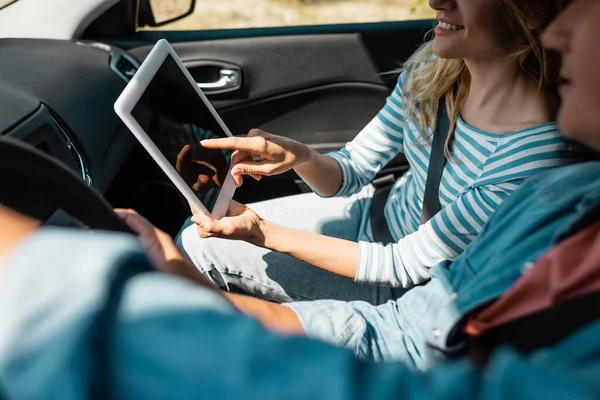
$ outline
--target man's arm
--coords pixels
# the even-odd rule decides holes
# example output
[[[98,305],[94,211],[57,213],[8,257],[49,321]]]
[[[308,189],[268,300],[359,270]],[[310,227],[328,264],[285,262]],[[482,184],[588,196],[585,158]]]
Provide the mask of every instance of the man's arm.
[[[529,356],[520,355],[508,350],[497,351],[487,367],[479,369],[466,359],[441,365],[425,373],[414,373],[401,363],[374,364],[359,361],[348,351],[305,338],[280,336],[267,331],[248,318],[234,314],[226,315],[206,310],[183,311],[132,319],[118,327],[119,348],[123,349],[115,361],[119,378],[118,393],[144,398],[183,398],[195,396],[224,399],[251,399],[280,398],[341,400],[346,399],[488,399],[511,398],[530,399],[599,398],[600,388],[597,377],[600,372],[600,325],[567,340],[555,348]],[[585,347],[587,351],[576,351]]]
[[[208,289],[172,275],[164,274],[148,269],[147,273],[138,274],[128,282],[120,299],[119,310],[108,323],[111,334],[111,383],[108,389],[125,398],[165,398],[210,397],[222,399],[235,398],[378,399],[469,399],[528,398],[532,399],[599,398],[600,391],[600,323],[592,325],[555,346],[526,357],[504,349],[495,353],[487,367],[479,369],[467,360],[443,364],[426,373],[414,373],[401,363],[377,364],[358,361],[350,351],[301,337],[285,337],[266,330],[253,320],[236,312],[223,297]],[[92,237],[67,230],[49,230],[12,256],[10,283],[7,274],[0,282],[5,301],[1,302],[4,331],[11,335],[0,335],[0,347],[15,350],[3,353],[4,370],[0,371],[11,393],[30,393],[34,389],[50,393],[65,392],[65,382],[84,384],[79,361],[95,359],[98,340],[89,324],[100,310],[95,305],[104,304],[109,275],[121,264],[148,262],[127,235],[96,234]],[[32,386],[30,380],[22,379],[22,373],[33,374],[44,386]],[[56,370],[43,367],[49,360],[56,360]],[[40,270],[39,260],[45,260],[50,263]]]
[[[132,209],[115,209],[115,212],[137,236],[145,252],[157,269],[166,273],[186,278],[209,289],[220,293],[192,263],[189,259],[185,257],[177,247],[170,236],[153,225],[145,218]]]
[[[2,228],[0,230],[0,259],[10,252],[20,242],[35,231],[40,225],[40,221],[35,220],[24,215],[16,212],[0,204],[0,223]]]

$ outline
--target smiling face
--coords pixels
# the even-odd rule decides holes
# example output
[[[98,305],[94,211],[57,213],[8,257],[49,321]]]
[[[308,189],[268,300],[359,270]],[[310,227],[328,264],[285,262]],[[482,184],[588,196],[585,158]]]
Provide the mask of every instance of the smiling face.
[[[561,72],[562,82],[559,89],[562,102],[559,112],[558,120],[561,131],[568,137],[579,141],[595,149],[600,151],[600,45],[598,41],[596,23],[600,18],[600,0],[574,0],[569,6],[548,28],[543,36],[543,41],[546,46],[561,53],[563,61]]]
[[[429,0],[430,7],[436,11],[438,23],[435,29],[435,39],[433,45],[433,53],[440,58],[451,59],[469,59],[492,58],[505,56],[514,50],[516,44],[514,35],[506,32],[513,32],[498,0]]]

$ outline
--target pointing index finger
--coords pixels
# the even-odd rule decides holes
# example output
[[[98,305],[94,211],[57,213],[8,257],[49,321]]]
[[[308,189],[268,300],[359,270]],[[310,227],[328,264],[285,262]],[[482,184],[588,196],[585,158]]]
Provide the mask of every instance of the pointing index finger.
[[[202,146],[209,149],[226,149],[250,152],[251,153],[262,153],[264,149],[263,148],[264,139],[259,137],[227,137],[229,138],[209,139],[201,141]]]

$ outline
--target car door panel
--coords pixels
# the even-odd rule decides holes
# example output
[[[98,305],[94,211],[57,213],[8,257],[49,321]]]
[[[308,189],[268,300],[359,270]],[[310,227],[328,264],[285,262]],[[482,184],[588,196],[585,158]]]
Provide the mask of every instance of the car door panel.
[[[194,77],[200,80],[206,80],[205,65],[218,64],[237,66],[243,75],[239,91],[208,96],[234,135],[245,135],[252,127],[295,139],[311,146],[321,153],[337,150],[353,138],[381,109],[397,78],[397,74],[388,72],[396,68],[411,54],[421,41],[427,22],[408,22],[403,25],[396,23],[389,30],[345,33],[309,34],[235,38],[216,40],[198,40],[198,33],[163,33]],[[307,191],[294,172],[274,177],[265,177],[258,187],[249,179],[235,196],[242,201],[254,201]],[[379,175],[398,174],[407,168],[404,156],[398,156]],[[142,61],[153,47],[146,45],[130,48],[129,52]]]
[[[184,63],[188,64],[202,60],[220,61],[238,65],[243,69],[245,90],[224,96],[218,96],[213,100],[218,107],[226,107],[241,101],[249,101],[278,95],[291,91],[337,82],[359,82],[382,83],[377,74],[377,70],[364,50],[359,36],[355,34],[341,35],[309,35],[240,39],[200,42],[172,43],[175,50]],[[129,51],[139,58],[144,58],[152,47],[143,47]]]

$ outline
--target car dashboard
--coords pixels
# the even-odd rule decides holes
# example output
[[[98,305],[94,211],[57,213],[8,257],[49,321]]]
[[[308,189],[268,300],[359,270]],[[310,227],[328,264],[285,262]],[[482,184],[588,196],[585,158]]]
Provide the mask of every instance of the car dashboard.
[[[134,146],[134,138],[119,120],[113,109],[113,104],[138,66],[138,61],[120,49],[100,43],[26,39],[1,39],[0,45],[0,135],[12,137],[26,142],[61,161],[80,175],[87,184],[104,194]],[[20,205],[23,211],[39,218],[49,218],[55,209],[52,205],[37,201],[24,201],[25,193],[11,193],[10,188],[5,187],[0,202]]]

